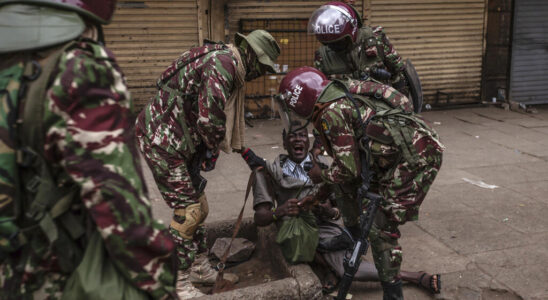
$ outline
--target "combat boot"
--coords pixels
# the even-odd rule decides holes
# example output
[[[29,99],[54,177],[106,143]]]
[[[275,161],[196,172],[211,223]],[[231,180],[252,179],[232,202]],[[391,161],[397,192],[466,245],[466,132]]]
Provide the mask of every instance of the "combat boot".
[[[218,271],[214,269],[208,259],[205,255],[197,257],[190,270],[190,282],[195,284],[210,285],[214,285],[218,274]],[[222,278],[234,284],[238,282],[239,278],[236,274],[224,272]]]
[[[176,292],[178,296],[181,300],[187,299],[191,299],[197,297],[205,296],[205,294],[195,287],[194,287],[189,278],[189,273],[188,269],[183,271],[179,271],[177,274]]]
[[[381,282],[381,283],[383,290],[383,300],[403,300],[402,282],[401,279],[398,280],[392,283],[385,282]]]

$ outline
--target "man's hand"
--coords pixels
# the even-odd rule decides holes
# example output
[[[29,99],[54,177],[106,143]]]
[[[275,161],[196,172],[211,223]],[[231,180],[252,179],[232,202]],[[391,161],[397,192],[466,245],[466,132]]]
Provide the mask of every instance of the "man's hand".
[[[205,172],[211,171],[215,168],[216,162],[219,156],[219,149],[215,152],[213,152],[209,149],[207,149],[205,155],[205,156],[200,167],[201,170]]]
[[[313,206],[317,204],[317,200],[315,197],[308,195],[310,196],[306,196],[299,201],[298,204],[299,207],[305,210],[308,210]]]
[[[308,175],[313,184],[317,184],[322,182],[323,180],[321,177],[321,172],[322,170],[320,166],[315,159],[314,161],[313,159],[313,166],[308,173]]]
[[[249,167],[252,171],[258,167],[263,166],[261,167],[266,167],[266,164],[264,159],[258,156],[249,148],[246,148],[241,154],[242,158],[245,160]]]
[[[310,151],[314,161],[318,161],[318,157],[322,152],[322,150],[321,149],[317,147],[313,147]]]
[[[284,203],[276,208],[275,213],[276,217],[289,216],[297,216],[299,212],[299,207],[298,203],[299,203],[298,199],[293,198],[288,200]]]

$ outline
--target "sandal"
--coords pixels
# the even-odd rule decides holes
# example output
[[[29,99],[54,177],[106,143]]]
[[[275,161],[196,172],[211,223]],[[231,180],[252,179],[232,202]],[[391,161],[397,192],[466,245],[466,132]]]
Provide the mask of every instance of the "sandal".
[[[418,273],[422,273],[419,279],[419,281],[418,285],[426,289],[432,293],[435,294],[439,294],[441,290],[441,276],[440,274],[436,274],[430,275],[429,283],[428,285],[424,284],[423,282],[423,278],[427,275],[429,275],[428,273],[421,271]]]

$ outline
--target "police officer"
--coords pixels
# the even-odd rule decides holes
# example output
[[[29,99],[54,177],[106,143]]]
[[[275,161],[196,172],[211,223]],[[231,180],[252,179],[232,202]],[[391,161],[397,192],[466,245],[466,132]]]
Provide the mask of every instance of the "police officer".
[[[279,99],[280,115],[287,131],[292,132],[299,130],[300,126],[289,126],[299,120],[304,124],[311,122],[319,133],[323,147],[334,159],[329,169],[322,170],[316,163],[308,174],[314,184],[325,184],[316,194],[301,201],[301,205],[306,206],[308,202],[320,201],[330,193],[325,187],[335,185],[336,199],[346,227],[356,235],[360,212],[367,199],[356,199],[357,191],[363,182],[361,172],[367,168],[375,173],[370,183],[372,191],[382,195],[383,199],[369,236],[374,260],[384,292],[384,299],[403,299],[400,272],[402,250],[398,243],[400,236],[398,226],[410,220],[418,220],[418,210],[441,165],[443,147],[436,133],[418,116],[413,114],[410,100],[389,86],[371,81],[350,81],[347,86],[337,81],[331,81],[319,70],[309,67],[302,67],[289,72],[281,82]],[[371,158],[368,166],[366,157]]]
[[[281,51],[274,38],[265,30],[255,30],[246,36],[237,32],[234,44],[227,44],[206,42],[203,46],[190,49],[184,53],[167,68],[157,81],[158,93],[139,115],[136,125],[136,134],[140,148],[152,172],[161,193],[168,206],[174,210],[170,231],[177,245],[177,252],[180,264],[180,270],[178,288],[180,297],[201,295],[189,282],[214,283],[215,273],[207,266],[207,262],[200,260],[200,267],[195,270],[201,274],[195,274],[188,270],[198,254],[206,251],[205,234],[203,223],[208,213],[208,206],[204,191],[205,181],[200,175],[200,171],[208,171],[213,169],[220,150],[227,152],[243,148],[244,121],[243,114],[245,83],[262,75],[268,71],[274,73],[274,64]]]
[[[392,86],[404,94],[408,94],[406,78],[404,72],[406,66],[384,32],[381,26],[371,27],[363,24],[359,14],[352,5],[342,2],[329,2],[316,10],[309,19],[308,32],[315,35],[318,41],[322,44],[315,54],[314,66],[327,75],[333,75],[342,74],[357,80],[365,79],[370,76],[379,81]]]
[[[123,75],[112,53],[103,44],[101,27],[110,21],[116,4],[111,0],[0,0],[0,100],[2,109],[0,113],[0,203],[0,299],[61,298],[84,299],[161,298],[176,297],[170,258],[174,245],[166,229],[154,221],[130,128],[130,96]]]

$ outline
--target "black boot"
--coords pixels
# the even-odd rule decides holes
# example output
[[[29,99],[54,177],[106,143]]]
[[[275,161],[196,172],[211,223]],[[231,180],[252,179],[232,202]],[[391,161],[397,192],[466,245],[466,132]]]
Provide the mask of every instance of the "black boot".
[[[402,289],[402,283],[401,279],[398,280],[392,283],[385,282],[381,282],[381,283],[383,290],[383,300],[402,300],[404,299]]]

